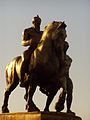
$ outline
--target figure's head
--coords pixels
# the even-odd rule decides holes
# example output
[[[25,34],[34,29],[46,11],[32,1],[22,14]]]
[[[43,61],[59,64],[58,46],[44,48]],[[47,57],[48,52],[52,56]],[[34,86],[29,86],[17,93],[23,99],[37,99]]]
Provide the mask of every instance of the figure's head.
[[[41,19],[38,15],[36,16],[32,19],[32,25],[36,28],[40,28],[41,20]]]

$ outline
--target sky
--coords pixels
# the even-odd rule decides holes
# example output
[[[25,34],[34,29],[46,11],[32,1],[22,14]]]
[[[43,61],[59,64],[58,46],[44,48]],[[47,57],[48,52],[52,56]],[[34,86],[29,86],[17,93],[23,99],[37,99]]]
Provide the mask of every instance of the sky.
[[[1,107],[3,103],[4,93],[6,85],[5,72],[5,68],[8,63],[15,57],[22,54],[24,50],[28,48],[21,46],[21,36],[24,29],[30,27],[32,18],[38,14],[41,18],[42,20],[41,29],[43,30],[44,26],[45,26],[49,23],[47,22],[58,21],[64,21],[67,25],[67,37],[66,39],[69,43],[68,55],[73,59],[72,65],[70,69],[70,76],[73,82],[74,89],[73,90],[73,99],[71,109],[75,112],[77,116],[79,116],[84,120],[90,120],[90,92],[89,94],[90,88],[90,73],[89,69],[90,65],[90,52],[89,54],[90,48],[90,17],[90,0],[0,0],[0,113],[1,111]],[[9,106],[10,112],[26,112],[25,107],[26,103],[23,97],[25,93],[25,92],[24,88],[20,88],[19,85],[12,93],[9,99]],[[33,99],[35,103],[40,109],[42,111],[43,111],[47,97],[39,91],[39,90],[38,86],[37,89],[34,95]],[[59,95],[59,91],[53,101],[50,107],[50,111],[55,111],[54,106],[56,101],[57,101]],[[66,109],[66,105],[64,111],[64,113]]]

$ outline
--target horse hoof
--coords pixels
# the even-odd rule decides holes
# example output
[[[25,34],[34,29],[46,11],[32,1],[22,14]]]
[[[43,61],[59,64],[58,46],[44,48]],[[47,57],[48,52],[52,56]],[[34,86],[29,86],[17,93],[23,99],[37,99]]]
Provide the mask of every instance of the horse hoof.
[[[40,110],[36,107],[32,107],[34,108],[30,108],[26,109],[29,111],[27,112],[38,111],[39,113]]]
[[[50,112],[48,111],[50,110],[45,108],[44,111],[46,112]]]
[[[37,112],[41,111],[37,108],[28,108],[27,110],[28,112],[39,111]]]
[[[26,105],[26,108],[28,112],[36,111],[40,111],[34,104],[32,105]]]
[[[57,113],[58,112],[59,112],[63,110],[64,109],[64,105],[62,105],[56,104],[55,108]]]
[[[2,109],[2,113],[9,113],[9,109],[7,107],[3,106]]]

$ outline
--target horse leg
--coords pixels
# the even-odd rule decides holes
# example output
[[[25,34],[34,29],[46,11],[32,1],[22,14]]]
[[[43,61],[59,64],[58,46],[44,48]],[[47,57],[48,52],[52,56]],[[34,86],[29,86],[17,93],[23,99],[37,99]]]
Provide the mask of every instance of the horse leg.
[[[52,90],[49,91],[51,91],[47,98],[46,105],[44,111],[49,111],[49,107],[52,101],[58,90],[58,88],[55,88],[55,91],[52,87]]]
[[[28,90],[29,86],[28,86],[26,87],[25,88],[26,92],[24,96],[24,98],[27,102],[28,96]]]
[[[59,112],[63,110],[64,109],[64,105],[66,96],[66,92],[62,91],[62,93],[60,93],[59,98],[55,106],[56,111]]]
[[[24,96],[24,98],[27,102],[28,94],[28,87],[25,88],[26,92]]]
[[[13,82],[12,84],[8,84],[8,86],[5,92],[4,97],[4,102],[2,108],[2,113],[6,113],[9,112],[8,105],[9,96],[14,89],[16,88],[19,83],[20,82]]]
[[[36,106],[33,101],[32,98],[33,100],[33,96],[36,89],[36,86],[34,85],[30,86],[29,87],[28,92],[28,96],[26,108],[28,111],[28,112],[35,111],[40,111]]]

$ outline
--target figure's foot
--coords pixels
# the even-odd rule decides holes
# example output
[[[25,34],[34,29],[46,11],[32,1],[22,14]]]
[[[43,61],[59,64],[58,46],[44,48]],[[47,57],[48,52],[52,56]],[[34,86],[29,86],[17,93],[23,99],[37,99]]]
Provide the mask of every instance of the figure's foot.
[[[2,106],[2,113],[9,113],[9,109],[5,106]]]
[[[74,115],[75,117],[75,112],[70,111],[72,110],[67,110],[67,113],[71,114],[69,115]]]

